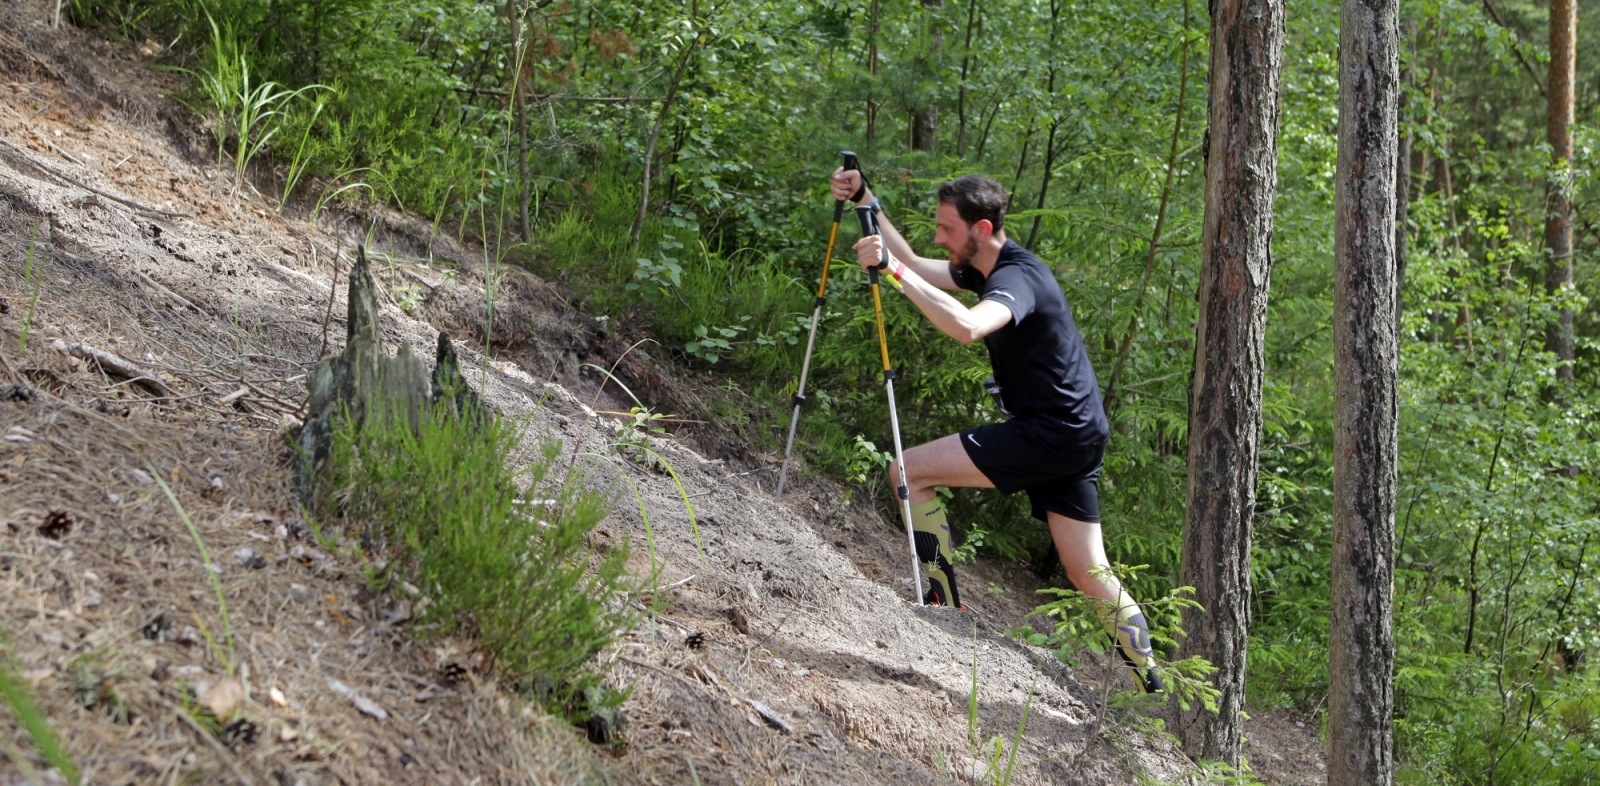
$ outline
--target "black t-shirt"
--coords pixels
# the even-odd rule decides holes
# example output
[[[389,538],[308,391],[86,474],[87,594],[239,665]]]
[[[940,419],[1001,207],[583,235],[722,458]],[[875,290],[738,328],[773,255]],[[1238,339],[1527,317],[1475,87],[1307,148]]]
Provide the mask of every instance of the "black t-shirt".
[[[1015,242],[1008,240],[1000,250],[995,267],[986,279],[977,269],[951,267],[951,275],[958,287],[979,293],[980,299],[1002,303],[1012,312],[1012,321],[984,338],[1006,408],[1015,416],[1040,421],[1076,444],[1099,444],[1106,441],[1109,431],[1094,371],[1060,285],[1046,264]]]

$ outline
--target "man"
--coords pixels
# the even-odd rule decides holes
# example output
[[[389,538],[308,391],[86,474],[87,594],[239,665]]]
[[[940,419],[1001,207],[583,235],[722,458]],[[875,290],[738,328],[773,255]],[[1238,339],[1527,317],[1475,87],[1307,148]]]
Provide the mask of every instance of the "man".
[[[1146,618],[1110,571],[1102,540],[1097,484],[1109,431],[1094,372],[1063,293],[1050,268],[1004,234],[1005,193],[999,182],[972,174],[939,186],[934,242],[949,252],[949,262],[917,256],[881,210],[858,171],[836,170],[830,187],[835,198],[874,207],[882,235],[864,237],[854,245],[864,269],[880,265],[882,247],[888,245],[891,271],[902,279],[905,294],[938,329],[964,344],[983,339],[988,349],[1006,422],[977,426],[904,452],[918,559],[926,563],[931,587],[924,601],[960,608],[950,549],[950,530],[935,487],[995,488],[1004,494],[1027,491],[1034,517],[1047,522],[1060,560],[1075,588],[1103,602],[1101,621],[1145,692],[1164,690],[1154,665]],[[980,302],[969,308],[944,291],[961,289],[978,293]],[[898,467],[890,466],[890,477],[898,479]]]

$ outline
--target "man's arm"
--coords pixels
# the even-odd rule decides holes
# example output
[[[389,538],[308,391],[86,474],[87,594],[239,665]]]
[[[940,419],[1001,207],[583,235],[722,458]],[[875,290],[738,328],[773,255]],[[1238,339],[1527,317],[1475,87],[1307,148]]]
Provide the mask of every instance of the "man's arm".
[[[879,213],[876,218],[891,254],[917,273],[923,279],[939,289],[948,290],[959,290],[951,275],[948,261],[918,256],[890,221],[886,213]],[[835,172],[831,189],[836,199],[849,200],[859,188],[864,192],[860,204],[870,204],[874,197],[869,189],[864,189],[860,171],[841,169]]]
[[[969,308],[924,277],[912,266],[901,263],[891,251],[890,268],[901,280],[904,292],[934,325],[951,337],[964,344],[976,341],[1012,322],[1014,316],[1009,308],[1001,302],[985,300]],[[886,244],[880,236],[866,236],[855,244],[859,259],[864,269],[879,265],[881,250]],[[948,279],[948,265],[943,272]]]

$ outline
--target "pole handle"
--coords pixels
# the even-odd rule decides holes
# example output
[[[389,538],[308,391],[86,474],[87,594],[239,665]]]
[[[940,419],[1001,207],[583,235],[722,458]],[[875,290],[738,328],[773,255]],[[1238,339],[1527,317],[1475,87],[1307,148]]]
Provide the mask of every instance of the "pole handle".
[[[863,236],[873,236],[882,234],[871,206],[858,206],[855,208],[862,230]],[[873,284],[878,283],[879,271],[886,271],[889,266],[889,252],[886,244],[880,248],[880,262],[868,271]],[[898,291],[902,286],[900,280],[892,273],[888,273],[891,284]]]

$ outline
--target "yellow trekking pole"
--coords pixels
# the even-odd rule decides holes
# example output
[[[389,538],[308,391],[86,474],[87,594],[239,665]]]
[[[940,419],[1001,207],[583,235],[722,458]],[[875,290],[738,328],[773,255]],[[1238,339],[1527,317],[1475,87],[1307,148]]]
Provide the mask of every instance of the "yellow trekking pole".
[[[886,244],[881,247],[880,264],[868,271],[890,416],[892,437],[899,477],[896,491],[905,525],[912,558],[913,593],[919,605],[924,605],[920,572],[920,561],[917,554],[907,479],[894,390],[895,373],[890,363],[880,289],[880,271],[888,270],[889,254]],[[879,231],[871,206],[857,206],[856,210],[861,226],[863,236],[878,235]]]
[[[810,325],[810,329],[796,394],[793,399],[793,409],[776,496],[781,499],[783,495],[800,413],[806,398],[805,393],[808,374],[821,314],[826,302],[826,294],[829,272],[844,206],[844,200],[836,200],[833,221]],[[842,168],[846,171],[859,171],[860,167],[856,154],[842,150],[843,162]]]

